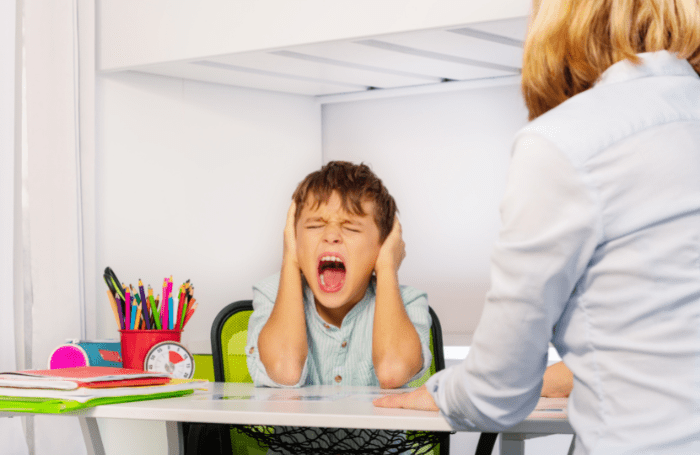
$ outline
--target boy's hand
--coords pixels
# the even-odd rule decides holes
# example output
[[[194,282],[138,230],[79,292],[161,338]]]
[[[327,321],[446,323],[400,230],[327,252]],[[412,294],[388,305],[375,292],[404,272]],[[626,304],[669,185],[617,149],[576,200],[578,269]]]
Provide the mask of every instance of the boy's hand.
[[[296,203],[293,201],[288,211],[284,233],[283,256],[283,260],[299,268],[296,246],[296,232],[295,225]]]
[[[406,255],[405,248],[405,243],[402,238],[402,231],[400,223],[397,216],[395,216],[392,230],[384,242],[380,249],[375,266],[375,272],[379,274],[382,270],[396,273]]]
[[[573,374],[563,362],[557,362],[546,369],[543,378],[543,385],[541,393],[541,396],[555,398],[568,397],[573,389]]]

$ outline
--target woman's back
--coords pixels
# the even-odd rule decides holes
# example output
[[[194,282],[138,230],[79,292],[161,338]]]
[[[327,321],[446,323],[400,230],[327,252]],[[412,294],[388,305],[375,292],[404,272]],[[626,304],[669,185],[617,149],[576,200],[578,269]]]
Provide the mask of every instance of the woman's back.
[[[644,54],[641,67],[622,61],[610,68],[594,87],[574,97],[535,120],[522,133],[521,139],[531,134],[544,137],[569,160],[589,194],[591,221],[595,226],[596,245],[589,262],[559,320],[553,341],[576,378],[569,404],[570,418],[578,433],[578,449],[583,453],[680,453],[682,442],[700,438],[700,79],[689,64],[663,51]]]

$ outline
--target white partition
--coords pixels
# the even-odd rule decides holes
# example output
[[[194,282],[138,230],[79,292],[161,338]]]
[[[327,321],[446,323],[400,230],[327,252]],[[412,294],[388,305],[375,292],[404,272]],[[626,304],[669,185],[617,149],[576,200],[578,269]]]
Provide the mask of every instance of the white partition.
[[[312,43],[361,38],[378,35],[452,26],[528,16],[530,0],[493,0],[487,1],[442,0],[438,2],[420,0],[296,0],[236,0],[175,1],[167,0],[98,0],[98,69],[102,71],[121,70],[154,63],[169,62],[260,50],[267,50]]]
[[[399,208],[407,254],[400,270],[400,281],[428,292],[429,302],[440,318],[447,345],[468,343],[479,319],[490,281],[489,274],[490,252],[500,226],[498,210],[504,187],[512,140],[517,130],[526,124],[527,114],[517,85],[381,99],[323,104],[324,162],[340,159],[370,164],[396,199]]]
[[[209,334],[213,318],[222,307],[234,300],[251,298],[253,283],[277,271],[281,263],[282,233],[292,191],[304,176],[321,165],[321,133],[320,106],[308,97],[278,94],[134,73],[103,76],[98,80],[96,198],[97,208],[97,265],[100,271],[110,265],[123,283],[136,285],[140,278],[158,293],[164,277],[172,275],[176,285],[191,278],[199,306],[184,332],[183,341],[193,352],[210,352]],[[100,283],[96,297],[99,315],[99,337],[118,337],[116,323],[107,299],[105,285]]]

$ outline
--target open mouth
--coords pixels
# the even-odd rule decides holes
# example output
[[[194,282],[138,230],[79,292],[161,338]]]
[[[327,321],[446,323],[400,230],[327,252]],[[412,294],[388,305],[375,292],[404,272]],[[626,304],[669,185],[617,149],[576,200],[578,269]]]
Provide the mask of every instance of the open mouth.
[[[318,265],[318,282],[322,291],[330,293],[340,291],[344,285],[346,273],[345,265],[342,258],[335,254],[325,253],[319,258]]]

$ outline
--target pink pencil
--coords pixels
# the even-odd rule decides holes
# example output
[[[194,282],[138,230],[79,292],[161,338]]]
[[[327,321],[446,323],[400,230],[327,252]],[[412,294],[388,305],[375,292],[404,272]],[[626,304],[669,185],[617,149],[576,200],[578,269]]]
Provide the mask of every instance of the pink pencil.
[[[173,285],[172,274],[168,281],[167,286],[168,300],[166,300],[168,309],[167,310],[166,324],[168,329],[174,329],[171,323],[174,315],[175,311],[172,304],[172,289]]]
[[[163,297],[161,301],[160,316],[161,314],[161,325],[162,329],[167,330],[168,328],[168,304],[167,306],[168,298],[168,290],[167,277],[163,283]]]

